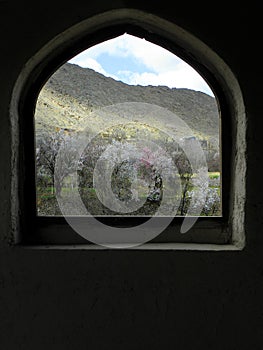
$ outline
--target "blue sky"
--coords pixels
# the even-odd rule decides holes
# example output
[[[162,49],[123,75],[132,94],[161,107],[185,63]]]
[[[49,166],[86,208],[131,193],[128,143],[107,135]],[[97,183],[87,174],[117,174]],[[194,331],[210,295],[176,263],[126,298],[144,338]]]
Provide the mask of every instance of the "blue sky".
[[[70,60],[69,62],[73,63],[85,68],[90,68],[105,75],[132,85],[164,85],[173,88],[187,88],[204,92],[212,96],[214,95],[211,90],[203,78],[190,66],[178,57],[159,46],[142,39],[126,34],[115,38],[104,42],[94,46],[84,51]]]

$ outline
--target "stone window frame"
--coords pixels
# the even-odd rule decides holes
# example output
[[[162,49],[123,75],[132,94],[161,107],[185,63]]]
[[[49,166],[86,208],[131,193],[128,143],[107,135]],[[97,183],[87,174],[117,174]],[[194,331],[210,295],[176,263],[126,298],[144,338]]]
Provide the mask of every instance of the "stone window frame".
[[[98,43],[122,34],[126,32],[146,39],[166,48],[180,57],[195,68],[207,81],[217,97],[222,117],[222,128],[223,192],[223,204],[224,212],[222,218],[207,218],[198,221],[187,235],[176,235],[176,242],[173,237],[174,230],[180,226],[183,218],[176,218],[175,223],[153,241],[136,248],[139,249],[233,250],[242,250],[245,245],[245,232],[246,164],[246,115],[241,90],[236,78],[230,69],[222,59],[204,43],[188,32],[174,24],[152,14],[132,9],[119,9],[105,12],[83,21],[61,33],[48,43],[33,56],[23,69],[15,85],[10,106],[10,111],[12,138],[12,161],[14,165],[12,175],[12,235],[11,240],[16,244],[32,246],[60,246],[102,249],[81,239],[64,221],[53,218],[40,218],[36,216],[35,207],[35,185],[32,187],[32,178],[35,172],[34,161],[34,126],[33,121],[35,104],[41,88],[45,82],[61,65],[81,51]]]

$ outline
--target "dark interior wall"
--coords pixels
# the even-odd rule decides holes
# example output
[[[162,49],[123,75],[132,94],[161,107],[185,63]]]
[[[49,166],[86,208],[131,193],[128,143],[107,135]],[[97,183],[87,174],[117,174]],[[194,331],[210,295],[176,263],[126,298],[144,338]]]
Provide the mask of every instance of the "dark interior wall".
[[[99,0],[92,2],[77,0],[70,2],[60,0],[29,3],[25,2],[0,0],[1,53],[0,58],[0,116],[1,120],[0,139],[0,349],[6,349],[132,349],[263,349],[263,312],[262,197],[262,187],[260,177],[260,167],[262,160],[262,71],[260,47],[262,40],[260,8],[249,2],[232,9],[228,8],[229,2],[225,1],[205,7],[197,3],[182,2],[171,7],[171,1],[105,1]],[[244,250],[236,252],[160,251],[130,251],[34,250],[11,245],[6,237],[10,237],[11,175],[10,125],[9,108],[13,87],[23,66],[46,43],[62,31],[94,14],[118,7],[136,8],[147,11],[174,22],[196,36],[213,49],[229,66],[237,78],[242,90],[248,118],[247,158],[246,246]]]

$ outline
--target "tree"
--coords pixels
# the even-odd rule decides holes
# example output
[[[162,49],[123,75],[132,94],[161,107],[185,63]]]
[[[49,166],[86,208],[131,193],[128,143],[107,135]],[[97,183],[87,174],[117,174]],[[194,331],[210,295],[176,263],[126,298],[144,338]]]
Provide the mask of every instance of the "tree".
[[[60,129],[56,132],[47,132],[37,139],[36,156],[37,174],[37,178],[44,174],[50,177],[51,182],[53,190],[55,189],[57,196],[60,196],[64,179],[70,174],[74,171],[76,164],[76,152],[74,152],[74,144],[72,135],[68,132]],[[63,162],[60,167],[55,170],[56,164],[56,160],[59,150],[66,146],[70,151],[64,153]],[[73,147],[68,147],[69,143]]]

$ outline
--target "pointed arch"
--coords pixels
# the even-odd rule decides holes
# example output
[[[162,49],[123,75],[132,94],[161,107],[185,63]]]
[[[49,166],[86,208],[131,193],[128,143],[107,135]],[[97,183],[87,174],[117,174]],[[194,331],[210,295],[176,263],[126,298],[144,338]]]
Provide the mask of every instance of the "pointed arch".
[[[19,228],[26,226],[30,216],[34,215],[34,209],[26,209],[22,216],[17,215],[21,208],[28,208],[25,189],[21,191],[21,186],[31,186],[31,194],[33,199],[34,189],[29,175],[34,173],[33,163],[33,116],[35,103],[40,89],[51,75],[63,64],[78,53],[87,48],[106,40],[122,34],[126,32],[144,38],[169,50],[184,60],[197,70],[210,86],[218,100],[222,115],[222,128],[223,132],[222,157],[229,176],[231,176],[231,181],[224,180],[224,185],[226,196],[223,200],[227,209],[220,230],[225,230],[230,238],[227,242],[233,244],[239,248],[243,247],[245,242],[244,227],[245,185],[246,161],[246,117],[242,94],[237,80],[225,62],[210,48],[195,36],[174,24],[155,15],[134,9],[117,9],[102,13],[84,20],[56,36],[36,53],[27,63],[21,72],[14,89],[10,109],[12,120],[12,156],[15,170],[12,176],[12,194],[18,201],[14,201],[12,211],[15,239],[19,240],[18,236]],[[26,140],[29,135],[31,140]],[[18,136],[21,135],[20,142]]]

